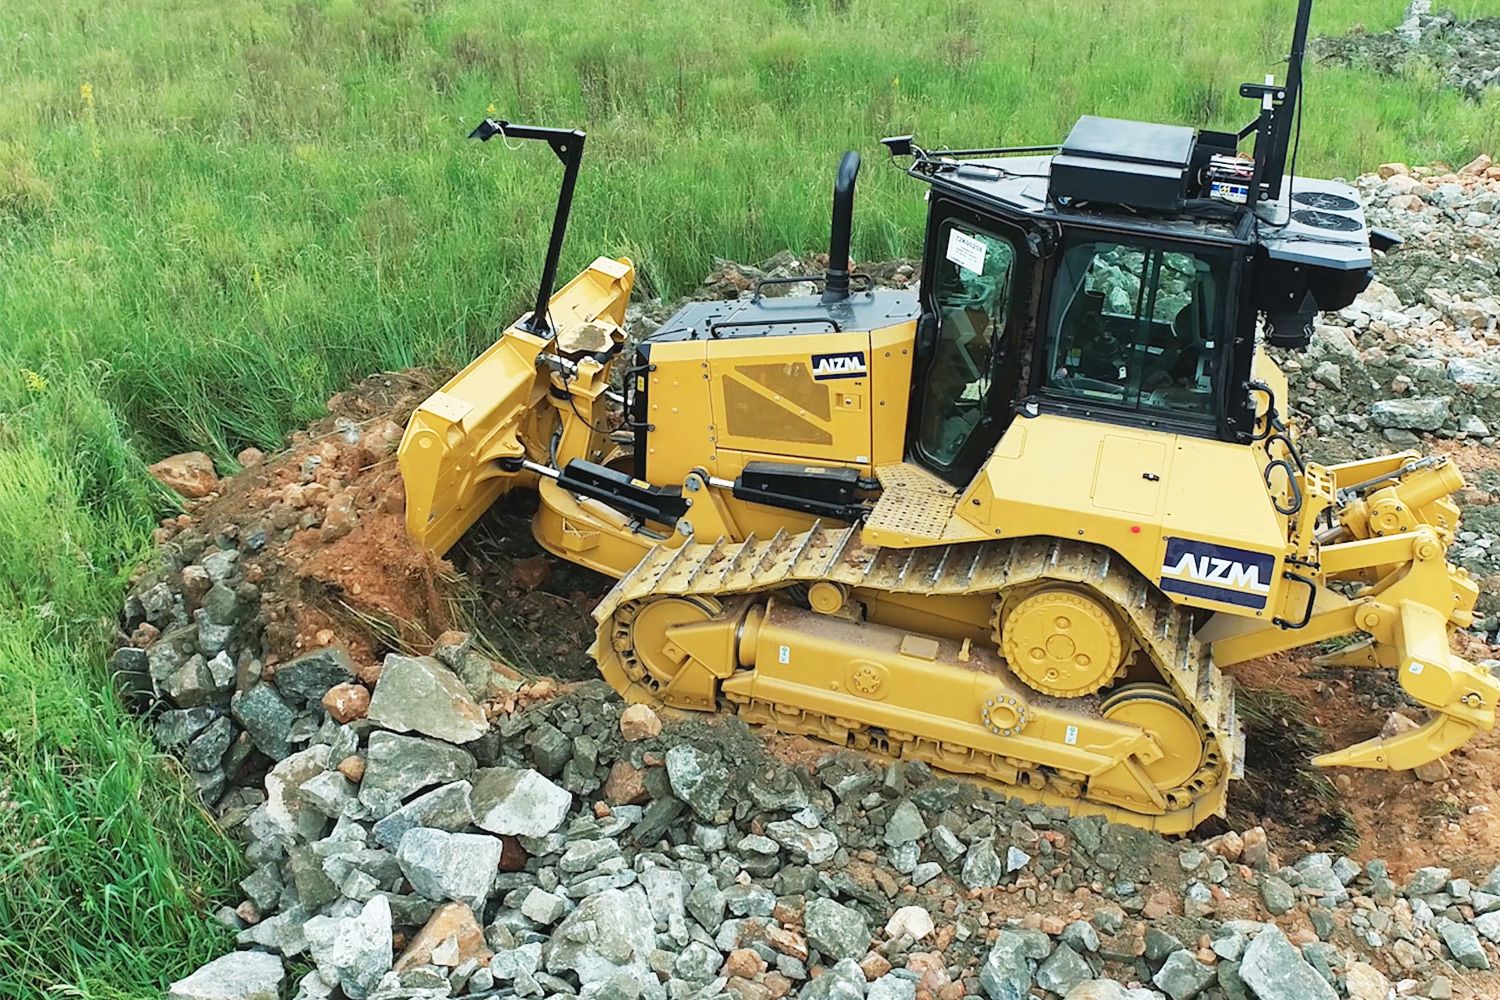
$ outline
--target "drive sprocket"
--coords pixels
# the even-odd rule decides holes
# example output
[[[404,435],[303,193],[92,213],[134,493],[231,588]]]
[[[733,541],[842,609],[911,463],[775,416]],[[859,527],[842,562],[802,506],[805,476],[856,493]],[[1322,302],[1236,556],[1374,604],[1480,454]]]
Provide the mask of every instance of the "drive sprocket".
[[[1115,679],[1122,665],[1126,643],[1115,617],[1103,603],[1090,594],[1072,588],[1047,586],[1012,604],[1002,602],[997,606],[995,640],[1013,673],[1037,691],[1058,697],[1079,697],[1095,693]]]

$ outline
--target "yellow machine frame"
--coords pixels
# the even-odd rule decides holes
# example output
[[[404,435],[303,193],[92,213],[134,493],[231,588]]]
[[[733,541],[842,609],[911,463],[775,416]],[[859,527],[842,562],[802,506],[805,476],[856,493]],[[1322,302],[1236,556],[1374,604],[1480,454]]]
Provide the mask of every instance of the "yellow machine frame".
[[[1220,668],[1290,648],[1347,636],[1357,641],[1322,662],[1397,670],[1403,690],[1434,713],[1419,730],[1323,755],[1318,764],[1407,769],[1451,750],[1493,723],[1500,684],[1449,650],[1450,631],[1471,623],[1477,585],[1444,557],[1459,520],[1449,496],[1463,485],[1451,462],[1407,453],[1332,467],[1309,463],[1268,487],[1268,466],[1289,456],[1271,435],[1250,446],[1047,414],[1015,418],[973,480],[959,489],[902,460],[916,323],[908,320],[871,330],[658,344],[648,373],[651,427],[645,464],[651,483],[680,486],[687,511],[675,524],[646,524],[562,487],[551,470],[571,457],[615,463],[623,451],[603,430],[610,374],[597,349],[620,344],[633,273],[629,260],[600,259],[551,298],[556,337],[540,337],[517,325],[416,410],[399,450],[411,536],[442,553],[502,494],[517,487],[539,491],[535,536],[549,552],[620,579],[598,610],[600,670],[629,698],[686,709],[711,709],[724,698],[751,720],[841,743],[926,759],[946,769],[999,781],[1016,794],[1167,831],[1183,831],[1222,810],[1228,781],[1242,760],[1231,684]],[[879,497],[861,525],[851,526],[737,498],[727,482],[758,459],[855,469],[879,483]],[[1080,715],[1033,687],[1085,694],[1132,678],[1131,656],[1150,657],[1164,676],[1101,694],[1097,709]],[[832,383],[812,382],[805,360],[813,352],[865,351],[869,372]],[[1255,373],[1285,397],[1285,377],[1262,352]],[[1029,688],[1005,664],[1004,650],[1031,662]],[[1209,555],[1218,548],[1264,559],[1249,566]],[[777,598],[785,587],[800,587],[806,609]],[[1303,498],[1295,515],[1278,514],[1294,491]]]

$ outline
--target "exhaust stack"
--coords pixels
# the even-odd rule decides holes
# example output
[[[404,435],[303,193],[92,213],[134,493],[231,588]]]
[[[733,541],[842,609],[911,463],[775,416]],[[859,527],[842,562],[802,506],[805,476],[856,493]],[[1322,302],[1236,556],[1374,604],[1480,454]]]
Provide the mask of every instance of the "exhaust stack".
[[[828,262],[825,274],[825,286],[821,301],[827,305],[848,299],[850,286],[850,246],[855,184],[861,163],[860,153],[851,150],[845,153],[839,165],[833,192],[831,229]]]

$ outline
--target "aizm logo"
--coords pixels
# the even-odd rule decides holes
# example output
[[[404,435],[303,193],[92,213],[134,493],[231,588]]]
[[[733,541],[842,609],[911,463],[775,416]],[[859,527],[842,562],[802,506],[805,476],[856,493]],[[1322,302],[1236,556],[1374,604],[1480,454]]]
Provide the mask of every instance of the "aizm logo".
[[[859,378],[868,375],[864,352],[855,351],[838,353],[812,355],[813,378],[818,381],[851,378]]]
[[[1163,590],[1251,608],[1265,608],[1270,591],[1275,559],[1272,554],[1168,536],[1161,570]]]

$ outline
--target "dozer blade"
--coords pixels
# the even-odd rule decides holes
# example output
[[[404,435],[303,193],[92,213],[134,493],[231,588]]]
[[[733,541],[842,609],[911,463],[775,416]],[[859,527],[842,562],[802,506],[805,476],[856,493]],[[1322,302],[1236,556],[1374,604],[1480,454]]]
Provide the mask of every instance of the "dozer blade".
[[[1393,737],[1375,738],[1314,758],[1318,766],[1345,766],[1406,771],[1437,759],[1464,744],[1480,730],[1494,728],[1496,704],[1500,699],[1500,682],[1450,650],[1446,616],[1426,604],[1408,600],[1400,603],[1393,651],[1401,684],[1408,694],[1436,714],[1419,728]]]
[[[590,326],[622,327],[634,274],[630,261],[600,258],[551,297],[548,311],[556,337],[537,335],[517,324],[417,408],[408,424],[397,455],[406,494],[406,520],[409,537],[443,555],[499,497],[527,473],[511,473],[499,467],[498,460],[527,456],[527,431],[545,430],[527,426],[529,419],[542,417],[550,405],[547,398],[548,372],[538,370],[538,356]]]

